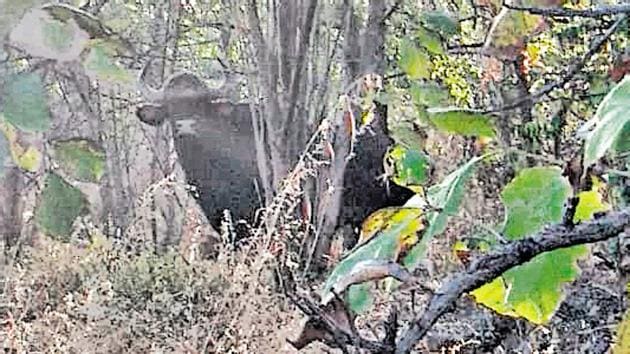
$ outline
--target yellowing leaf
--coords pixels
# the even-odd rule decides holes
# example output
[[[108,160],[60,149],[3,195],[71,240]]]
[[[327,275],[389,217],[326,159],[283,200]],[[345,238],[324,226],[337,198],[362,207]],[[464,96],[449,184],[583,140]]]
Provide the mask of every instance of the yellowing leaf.
[[[619,325],[616,334],[615,346],[613,350],[613,354],[630,354],[630,309],[628,309],[622,321]]]
[[[9,147],[13,160],[17,166],[24,170],[31,172],[36,172],[41,165],[42,157],[41,153],[33,146],[23,147],[19,140],[19,134],[21,133],[10,124],[5,122],[0,122],[0,130],[4,135],[9,143]]]
[[[433,68],[429,54],[423,49],[417,47],[408,41],[403,41],[401,47],[401,51],[399,64],[403,71],[412,79],[429,79]]]
[[[578,196],[579,200],[574,217],[574,222],[584,221],[590,219],[595,213],[610,210],[610,205],[604,202],[601,194],[599,190],[605,188],[602,182],[596,180],[591,191],[580,192]]]

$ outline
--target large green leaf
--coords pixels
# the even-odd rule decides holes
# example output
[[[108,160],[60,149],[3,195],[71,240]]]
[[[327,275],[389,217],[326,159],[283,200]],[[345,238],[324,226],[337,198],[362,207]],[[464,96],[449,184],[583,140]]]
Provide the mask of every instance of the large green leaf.
[[[67,183],[59,176],[53,173],[49,173],[46,177],[43,190],[35,214],[35,221],[40,230],[52,237],[63,240],[68,240],[72,231],[72,225],[75,219],[87,210],[87,201],[83,194],[77,189]]]
[[[51,121],[47,105],[47,100],[42,81],[39,75],[32,73],[26,74],[14,75],[6,79],[4,85],[4,89],[0,91],[3,95],[3,105],[1,108],[6,121],[12,125],[24,131],[33,132],[41,132],[49,129]]]
[[[467,136],[484,137],[494,137],[495,133],[492,121],[489,117],[481,114],[476,114],[458,111],[446,112],[434,113],[430,115],[430,120],[438,129],[443,131]]]
[[[621,136],[624,130],[624,126],[630,122],[630,116],[628,113],[628,107],[630,104],[630,76],[627,76],[620,82],[608,93],[599,106],[595,115],[580,131],[586,134],[584,150],[584,166],[589,166],[605,155],[607,151],[611,148],[619,136]],[[628,145],[628,142],[617,142],[622,145]]]
[[[430,177],[431,166],[428,156],[419,150],[397,145],[388,150],[386,155],[387,163],[393,168],[391,179],[396,184],[410,189],[417,193],[421,192],[422,188],[428,181]]]
[[[104,172],[105,166],[105,154],[103,150],[90,141],[79,139],[60,141],[53,143],[55,158],[66,173],[73,178],[79,181],[98,183]]]
[[[456,213],[463,197],[465,184],[474,171],[476,164],[490,155],[485,155],[472,159],[447,176],[441,183],[431,186],[427,191],[427,198],[431,208],[441,209],[438,211],[432,211],[427,214],[427,219],[428,225],[420,241],[417,245],[413,247],[403,261],[403,264],[407,267],[414,268],[419,264],[425,255],[426,247],[429,241],[435,236],[441,233],[445,230],[448,217]],[[427,206],[424,198],[420,195],[416,195],[409,200],[405,205],[407,207],[418,207],[423,208]]]
[[[426,49],[429,53],[434,54],[438,54],[443,55],[445,54],[441,39],[437,34],[428,30],[423,27],[420,27],[417,32],[417,36],[420,46]]]
[[[399,64],[402,70],[412,79],[429,79],[433,67],[430,56],[425,50],[416,46],[408,40],[404,40],[401,45],[400,54],[400,59]]]
[[[352,250],[350,254],[340,261],[328,277],[322,291],[322,298],[326,298],[337,283],[343,278],[355,270],[363,261],[372,260],[383,260],[396,261],[402,249],[409,246],[409,242],[414,243],[418,240],[416,234],[422,227],[422,222],[420,218],[423,209],[417,208],[388,208],[377,211],[364,222],[362,233],[363,240]],[[352,285],[347,293],[347,299],[351,309],[356,312],[363,312],[371,302],[371,296],[367,292],[367,284]]]
[[[506,271],[501,277],[501,281],[496,280],[479,288],[471,293],[476,301],[502,314],[523,317],[534,323],[541,324],[547,322],[560,304],[563,284],[574,280],[579,272],[576,262],[579,257],[585,254],[586,249],[583,245],[540,254],[529,262]],[[507,239],[516,240],[537,232],[548,224],[562,221],[563,206],[571,193],[571,187],[559,168],[551,167],[537,167],[523,170],[514,180],[507,185],[502,193],[502,198],[506,207],[506,219],[502,233]],[[593,207],[589,212],[585,212],[582,217],[590,217],[597,207]],[[581,205],[577,207],[583,210],[590,206]]]

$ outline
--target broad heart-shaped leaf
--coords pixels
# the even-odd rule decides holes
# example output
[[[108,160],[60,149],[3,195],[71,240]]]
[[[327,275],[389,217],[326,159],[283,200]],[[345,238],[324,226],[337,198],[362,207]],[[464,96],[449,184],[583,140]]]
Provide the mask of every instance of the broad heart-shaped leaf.
[[[401,51],[400,56],[399,64],[402,70],[412,79],[429,79],[433,66],[430,56],[425,50],[416,46],[408,40],[402,40],[400,51]]]
[[[445,230],[448,217],[456,213],[463,197],[465,184],[474,171],[476,164],[491,155],[484,155],[472,159],[447,176],[441,183],[431,186],[427,191],[427,198],[431,207],[441,209],[439,212],[434,211],[427,214],[427,219],[428,225],[419,243],[412,248],[403,261],[404,265],[409,268],[415,268],[422,260],[425,255],[426,248],[429,241],[435,236],[441,233]],[[423,208],[428,205],[422,196],[416,195],[409,200],[404,207],[418,207]]]
[[[583,133],[587,130],[584,148],[584,163],[585,167],[590,166],[606,154],[607,151],[612,147],[616,140],[622,133],[626,124],[630,123],[630,116],[628,113],[628,107],[630,104],[630,76],[626,76],[623,80],[616,85],[605,97],[599,106],[595,115],[585,126],[579,129]],[[628,145],[625,141],[619,143]]]
[[[458,111],[450,111],[446,112],[433,113],[429,116],[432,123],[440,130],[446,132],[458,134],[466,136],[485,137],[495,137],[495,131],[491,118],[481,114],[475,114]]]
[[[91,40],[90,51],[87,57],[84,61],[84,66],[87,72],[93,74],[101,80],[113,82],[130,82],[132,77],[129,73],[118,65],[113,58],[116,53],[116,49],[113,45],[103,41],[104,40]]]
[[[339,280],[351,272],[360,262],[368,260],[387,260],[396,261],[402,250],[417,241],[417,232],[421,231],[424,225],[422,217],[422,208],[399,208],[393,207],[380,210],[374,213],[367,218],[362,228],[362,240],[331,272],[322,290],[322,298],[328,298],[327,294]],[[358,284],[350,287],[347,293],[349,306],[354,312],[363,312],[371,302],[371,298],[367,292],[367,284]]]
[[[547,323],[562,299],[562,284],[575,280],[579,271],[576,264],[577,259],[586,253],[585,246],[576,246],[542,254],[524,264],[510,269],[501,276],[502,282],[496,280],[471,292],[476,301],[502,314],[523,317],[537,324]],[[502,193],[502,198],[506,207],[506,219],[502,233],[509,239],[514,240],[536,233],[547,224],[561,222],[563,206],[571,192],[571,187],[559,168],[551,167],[538,167],[522,170],[516,178],[507,185]],[[579,207],[588,209],[588,205]]]
[[[393,170],[390,177],[394,183],[412,190],[417,193],[421,193],[423,185],[427,183],[430,177],[431,167],[428,156],[421,151],[416,149],[407,148],[400,145],[396,145],[389,149],[386,155],[386,162]]]
[[[71,140],[53,142],[55,159],[66,173],[77,181],[98,183],[104,173],[105,165],[105,152],[94,143],[87,140],[77,139]]]
[[[42,132],[48,130],[50,126],[51,120],[47,105],[47,100],[42,81],[39,75],[32,73],[11,76],[4,81],[4,88],[0,91],[3,95],[2,100],[3,104],[0,108],[7,122],[24,131],[31,132]]]
[[[75,219],[86,211],[87,205],[86,199],[80,191],[67,183],[59,176],[53,173],[51,173],[46,176],[44,183],[44,188],[37,207],[35,215],[35,220],[38,228],[46,234],[57,239],[64,240],[68,240],[72,231],[72,225]]]

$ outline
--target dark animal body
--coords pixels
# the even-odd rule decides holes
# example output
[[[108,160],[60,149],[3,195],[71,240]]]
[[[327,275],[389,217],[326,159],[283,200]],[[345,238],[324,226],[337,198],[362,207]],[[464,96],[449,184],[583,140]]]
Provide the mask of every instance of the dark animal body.
[[[189,74],[178,74],[166,81],[155,100],[138,108],[137,114],[141,121],[156,126],[168,121],[172,124],[177,152],[190,184],[198,187],[201,205],[213,226],[219,226],[224,209],[229,209],[236,221],[241,218],[251,220],[256,210],[261,206],[262,198],[257,186],[260,186],[253,127],[249,104],[229,102],[205,86],[196,76]],[[396,186],[389,190],[379,178],[383,173],[383,157],[392,141],[386,134],[384,123],[373,134],[362,136],[356,147],[356,157],[351,160],[344,174],[344,190],[340,223],[356,226],[371,212],[386,206],[400,205],[411,196],[411,192]]]

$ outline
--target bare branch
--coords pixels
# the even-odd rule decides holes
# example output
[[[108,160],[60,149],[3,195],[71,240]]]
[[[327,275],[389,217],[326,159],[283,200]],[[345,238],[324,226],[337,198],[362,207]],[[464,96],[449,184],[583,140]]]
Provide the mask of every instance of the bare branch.
[[[604,5],[588,9],[579,10],[575,9],[554,7],[547,8],[519,6],[504,2],[503,6],[511,10],[530,12],[530,14],[539,15],[547,17],[581,17],[596,18],[611,15],[626,14],[630,13],[630,5],[625,4],[623,5],[612,5],[608,6]]]
[[[612,212],[588,222],[576,226],[572,228],[562,225],[548,227],[537,235],[513,242],[479,258],[470,265],[466,272],[452,275],[449,280],[444,283],[431,299],[425,311],[415,317],[411,325],[402,335],[397,345],[396,353],[409,353],[415,345],[428,331],[439,318],[449,310],[457,299],[463,294],[473,290],[491,281],[513,267],[527,262],[536,256],[542,253],[576,245],[598,242],[618,236],[630,225],[630,209],[625,209],[621,211]]]

